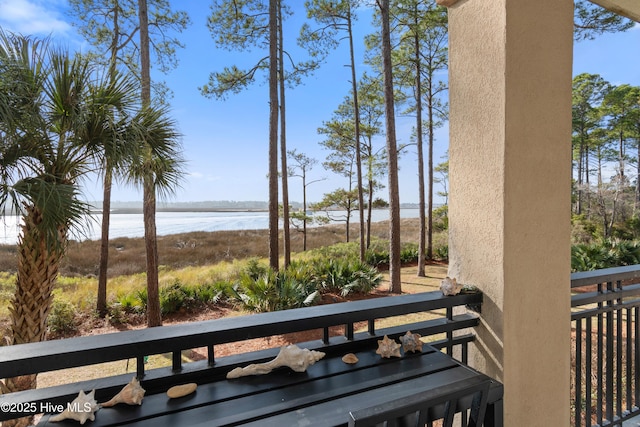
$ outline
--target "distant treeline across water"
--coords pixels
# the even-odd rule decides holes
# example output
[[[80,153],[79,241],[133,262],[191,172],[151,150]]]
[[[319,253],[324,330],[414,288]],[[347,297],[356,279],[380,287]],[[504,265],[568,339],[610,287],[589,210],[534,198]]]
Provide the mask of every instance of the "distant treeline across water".
[[[157,235],[164,235],[177,234],[198,231],[245,230],[268,229],[268,212],[261,211],[241,212],[182,211],[178,212],[156,212]],[[143,215],[139,213],[112,213],[110,220],[110,238],[127,237],[144,237]],[[13,216],[4,216],[0,231],[0,244],[13,244],[17,243],[19,217]],[[90,228],[81,236],[71,236],[77,240],[96,240],[100,239],[101,214],[94,214],[89,221]],[[379,209],[372,212],[372,221],[376,222],[388,219],[388,209]],[[413,218],[418,217],[418,209],[401,209],[401,218]],[[346,212],[334,211],[331,216],[335,218],[346,218]],[[358,212],[352,212],[352,222],[358,222]],[[315,215],[324,215],[322,212]]]

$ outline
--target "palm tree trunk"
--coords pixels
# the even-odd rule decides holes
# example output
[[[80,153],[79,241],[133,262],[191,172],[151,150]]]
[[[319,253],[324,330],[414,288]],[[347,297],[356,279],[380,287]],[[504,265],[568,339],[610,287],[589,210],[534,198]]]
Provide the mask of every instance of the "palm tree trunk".
[[[159,299],[158,256],[157,238],[155,216],[156,218],[156,207],[155,188],[152,177],[145,175],[143,195],[144,200],[143,205],[143,209],[145,236],[146,259],[147,273],[147,327],[162,326],[162,321],[160,303]]]
[[[49,243],[39,227],[43,219],[42,213],[36,207],[28,206],[23,217],[23,223],[17,246],[18,250],[18,267],[16,279],[16,290],[9,309],[11,320],[11,334],[10,345],[44,341],[46,336],[47,320],[53,300],[53,289],[57,280],[59,263],[64,253],[64,245],[66,241],[66,231],[63,227],[59,230],[60,238],[58,243]],[[6,379],[4,385],[9,392],[15,392],[35,388],[37,384],[37,375],[27,375],[18,377]],[[4,422],[2,426],[29,426],[32,416]]]
[[[156,205],[155,184],[152,170],[149,166],[145,173],[143,185],[143,211],[145,234],[147,280],[147,327],[153,327],[162,325],[159,297],[158,270],[158,256],[156,222]],[[138,0],[140,28],[140,45],[141,79],[142,86],[141,97],[143,108],[151,105],[150,74],[150,62],[147,0]],[[147,155],[150,162],[151,153],[149,148]]]
[[[112,179],[112,171],[108,164],[105,170],[105,174],[103,188],[103,199],[101,233],[101,243],[99,265],[98,287],[96,309],[100,317],[104,318],[107,313],[107,276],[109,253],[109,236],[110,214]]]

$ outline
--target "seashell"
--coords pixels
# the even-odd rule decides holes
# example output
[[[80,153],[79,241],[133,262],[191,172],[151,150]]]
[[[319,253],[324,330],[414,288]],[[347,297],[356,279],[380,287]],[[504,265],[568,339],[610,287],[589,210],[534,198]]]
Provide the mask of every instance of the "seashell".
[[[167,392],[167,396],[172,399],[186,396],[194,392],[197,388],[197,383],[189,383],[185,384],[171,387]]]
[[[72,419],[80,422],[80,424],[84,424],[88,420],[95,421],[95,412],[100,408],[94,397],[96,390],[92,390],[89,394],[86,394],[81,390],[76,398],[71,402],[67,404],[67,409],[57,415],[50,417],[48,421],[55,422],[62,421],[68,419]]]
[[[276,358],[269,362],[258,364],[252,364],[242,368],[238,367],[229,372],[226,377],[229,379],[252,375],[260,375],[268,373],[274,369],[282,366],[286,366],[297,372],[305,372],[308,366],[312,365],[317,361],[324,357],[326,353],[305,349],[301,349],[295,345],[288,345],[282,347]]]
[[[348,353],[342,357],[342,361],[345,363],[350,364],[356,364],[359,360],[356,355],[352,353]]]
[[[453,279],[447,276],[442,280],[440,288],[444,296],[453,296],[459,294],[463,286],[458,284],[456,279],[454,277]]]
[[[411,331],[407,331],[405,335],[400,337],[399,340],[401,341],[404,352],[422,352],[423,343],[420,341],[421,335],[411,333]]]
[[[375,353],[381,355],[381,357],[386,358],[397,357],[401,357],[400,350],[401,345],[393,340],[389,339],[386,334],[383,339],[378,341],[378,348]]]
[[[133,377],[131,381],[116,395],[110,400],[106,402],[99,404],[103,407],[111,407],[115,405],[120,403],[124,403],[130,405],[141,405],[144,397],[145,391],[141,386],[137,378]]]

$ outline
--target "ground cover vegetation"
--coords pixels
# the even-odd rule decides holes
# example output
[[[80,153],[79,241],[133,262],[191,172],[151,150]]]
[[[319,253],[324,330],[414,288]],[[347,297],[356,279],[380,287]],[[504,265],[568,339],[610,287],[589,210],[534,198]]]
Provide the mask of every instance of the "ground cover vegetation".
[[[241,311],[266,311],[290,308],[319,303],[326,296],[363,295],[380,286],[380,272],[386,270],[388,263],[388,245],[383,237],[387,228],[387,223],[374,223],[372,244],[366,255],[366,262],[360,262],[358,254],[358,242],[345,242],[342,226],[332,225],[310,228],[309,250],[296,252],[288,268],[277,271],[270,268],[264,262],[268,250],[267,230],[205,233],[201,232],[159,237],[159,247],[161,266],[159,272],[161,313],[164,317],[176,312],[192,313],[214,305],[225,305]],[[51,337],[73,335],[81,322],[96,316],[95,306],[99,241],[72,242],[61,264],[61,275],[54,290],[54,300],[49,318],[48,330]],[[145,284],[144,239],[114,239],[111,245],[113,273],[109,280],[108,309],[107,319],[113,324],[139,323],[144,320],[147,298]],[[7,269],[0,277],[0,318],[6,318],[8,304],[15,285],[15,247],[3,246],[0,252],[0,265]],[[415,234],[417,219],[403,221],[404,241],[401,256],[403,264],[416,264],[418,253]],[[446,260],[446,230],[436,234],[436,251]],[[231,247],[235,252],[229,253]]]

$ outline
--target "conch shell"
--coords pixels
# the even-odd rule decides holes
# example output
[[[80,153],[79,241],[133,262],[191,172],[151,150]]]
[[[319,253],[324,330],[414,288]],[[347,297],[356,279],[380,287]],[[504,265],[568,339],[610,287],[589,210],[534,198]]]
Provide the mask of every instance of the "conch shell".
[[[141,405],[144,397],[145,391],[141,386],[137,378],[133,377],[131,381],[116,395],[110,400],[106,402],[99,404],[103,407],[111,407],[115,405],[120,403],[124,403],[130,405]]]
[[[401,345],[393,340],[389,339],[386,334],[383,339],[378,341],[378,348],[375,353],[381,355],[381,357],[386,358],[397,357],[401,357],[400,350]]]
[[[238,378],[243,376],[267,374],[274,369],[282,366],[286,366],[297,372],[305,372],[308,366],[312,365],[317,361],[324,357],[326,353],[305,349],[301,349],[295,345],[288,345],[282,347],[276,358],[269,362],[258,364],[252,364],[242,368],[238,367],[234,369],[227,374],[227,379]]]
[[[442,280],[440,288],[444,296],[453,296],[459,294],[463,286],[458,284],[456,278],[451,278],[447,276]]]
[[[95,413],[99,408],[99,406],[94,398],[95,390],[91,391],[90,393],[86,394],[81,390],[76,398],[72,402],[67,404],[67,408],[60,414],[50,417],[48,421],[55,422],[62,421],[68,419],[72,419],[80,422],[80,424],[84,424],[88,420],[95,421]]]
[[[407,331],[405,335],[398,338],[402,344],[403,349],[405,353],[410,352],[422,352],[423,343],[420,341],[421,335],[417,334],[411,333],[411,331]]]

